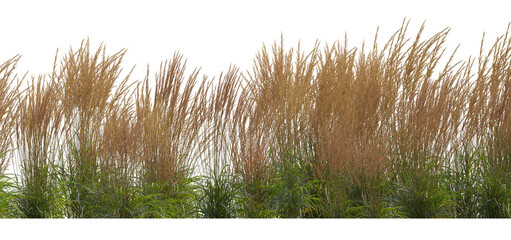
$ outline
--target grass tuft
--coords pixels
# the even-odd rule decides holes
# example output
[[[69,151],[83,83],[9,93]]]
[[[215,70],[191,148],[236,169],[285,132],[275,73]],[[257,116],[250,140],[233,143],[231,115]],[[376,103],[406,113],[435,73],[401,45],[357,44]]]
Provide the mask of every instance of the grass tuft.
[[[216,218],[396,218],[400,217],[421,218],[508,218],[511,213],[511,42],[509,29],[488,48],[483,37],[478,57],[456,61],[457,48],[450,52],[445,47],[450,28],[426,37],[424,24],[409,38],[409,21],[405,21],[382,46],[377,31],[372,46],[351,47],[347,39],[324,45],[317,43],[306,51],[299,45],[289,48],[282,37],[270,47],[263,46],[254,59],[253,69],[245,73],[233,65],[216,78],[202,76],[199,68],[189,71],[183,55],[176,53],[151,76],[149,66],[145,79],[134,81],[130,72],[123,76],[122,63],[127,50],[122,50],[110,55],[103,44],[94,52],[87,39],[76,49],[72,48],[60,59],[56,56],[51,74],[28,78],[16,76],[15,69],[20,57],[15,56],[0,65],[0,217],[133,218],[174,218],[193,217]],[[12,178],[4,172],[11,166],[16,172]]]

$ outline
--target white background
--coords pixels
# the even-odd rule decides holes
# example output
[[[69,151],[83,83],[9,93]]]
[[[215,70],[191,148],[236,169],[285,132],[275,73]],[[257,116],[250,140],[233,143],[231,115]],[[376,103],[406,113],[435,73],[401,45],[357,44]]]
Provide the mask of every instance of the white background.
[[[202,73],[212,77],[228,69],[230,64],[235,64],[243,70],[249,70],[255,55],[265,42],[269,46],[283,34],[287,46],[295,46],[299,39],[305,49],[310,49],[316,39],[330,44],[348,34],[350,46],[360,46],[363,40],[372,43],[376,27],[380,27],[380,40],[386,40],[399,27],[405,17],[411,20],[410,37],[418,30],[422,22],[426,20],[426,37],[447,27],[452,27],[446,45],[450,51],[460,44],[459,59],[477,55],[482,34],[486,31],[488,43],[493,42],[497,36],[504,34],[511,19],[511,3],[507,1],[354,1],[283,1],[269,0],[247,1],[106,1],[0,1],[0,63],[18,54],[23,54],[17,73],[28,71],[31,76],[51,71],[55,53],[58,48],[61,56],[72,47],[77,48],[83,39],[89,38],[93,48],[104,42],[108,53],[114,53],[124,48],[128,50],[123,67],[127,70],[137,64],[133,76],[135,80],[144,78],[147,64],[151,65],[151,72],[157,70],[161,61],[171,58],[174,51],[180,51],[187,58],[189,67],[202,67]],[[325,239],[325,232],[336,238],[346,236],[361,237],[431,239],[435,236],[458,236],[483,238],[493,236],[496,230],[506,231],[503,222],[446,221],[446,225],[441,221],[390,221],[378,222],[353,220],[343,221],[311,221],[307,222],[279,221],[249,221],[242,224],[232,225],[236,221],[205,221],[179,222],[176,229],[176,222],[159,222],[157,226],[149,222],[131,222],[123,228],[124,221],[91,221],[67,222],[45,222],[19,221],[0,224],[1,236],[38,236],[45,235],[79,239],[123,236],[129,238],[149,236],[140,234],[137,228],[169,237],[184,234],[190,237],[212,238],[224,236],[233,236],[240,239],[271,236],[283,239],[288,236]],[[490,227],[481,232],[479,226]],[[319,235],[314,233],[314,229],[321,231]]]
[[[283,1],[269,0],[247,1],[200,1],[196,0],[180,1],[110,1],[106,0],[76,1],[2,1],[0,5],[0,62],[18,54],[22,54],[18,72],[30,71],[29,75],[51,72],[54,56],[58,48],[61,56],[72,47],[77,48],[83,39],[89,38],[94,49],[104,41],[108,53],[112,54],[124,48],[128,50],[123,69],[128,70],[137,64],[133,76],[134,80],[141,79],[145,76],[147,64],[151,66],[151,74],[157,70],[161,61],[171,58],[175,51],[181,52],[188,61],[188,68],[202,67],[202,73],[212,77],[228,69],[230,64],[235,64],[243,70],[250,70],[255,56],[264,43],[270,45],[283,34],[286,47],[296,46],[298,40],[302,40],[302,47],[306,50],[311,48],[316,40],[330,44],[339,39],[343,40],[347,32],[350,46],[361,46],[363,39],[371,45],[377,27],[380,26],[380,40],[385,40],[398,29],[405,17],[411,20],[408,36],[412,37],[426,19],[426,37],[447,27],[451,28],[446,47],[452,51],[460,42],[459,59],[478,54],[481,37],[484,31],[489,42],[504,33],[511,18],[509,1],[354,1]]]

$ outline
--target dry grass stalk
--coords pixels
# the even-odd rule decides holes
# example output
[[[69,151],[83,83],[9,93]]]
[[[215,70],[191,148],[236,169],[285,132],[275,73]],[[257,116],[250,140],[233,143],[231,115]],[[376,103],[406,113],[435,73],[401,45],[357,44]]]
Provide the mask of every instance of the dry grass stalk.
[[[51,204],[53,191],[51,177],[53,164],[58,158],[58,154],[59,142],[57,129],[60,124],[62,113],[59,106],[60,96],[57,90],[57,86],[54,82],[44,83],[44,77],[40,76],[38,79],[32,78],[32,82],[25,94],[19,102],[19,117],[16,126],[16,140],[19,157],[19,167],[18,174],[20,174],[24,194],[26,198],[22,199],[19,207],[27,217],[49,217],[52,212],[53,205]]]
[[[337,43],[332,47],[327,47],[321,57],[321,63],[318,71],[315,107],[313,114],[313,124],[319,160],[316,167],[316,174],[321,178],[337,177],[343,174],[351,175],[356,182],[359,175],[374,176],[381,173],[385,163],[386,147],[380,128],[384,116],[381,112],[381,104],[383,96],[381,74],[382,61],[376,50],[376,45],[372,52],[368,54],[361,52],[357,58],[356,49],[349,50],[346,41],[344,47]]]
[[[60,123],[62,114],[59,105],[60,96],[58,95],[57,86],[53,83],[44,84],[44,79],[41,75],[37,80],[32,79],[32,83],[23,99],[20,101],[19,118],[19,122],[16,124],[18,149],[22,155],[27,154],[23,159],[29,159],[37,162],[40,161],[46,162],[49,148],[52,141],[55,141],[58,133],[56,130]]]
[[[313,106],[313,92],[314,72],[317,62],[317,45],[309,54],[302,53],[299,45],[297,50],[291,49],[286,53],[284,49],[283,40],[282,38],[280,45],[274,44],[270,54],[265,47],[256,56],[253,74],[249,75],[248,86],[251,92],[250,97],[254,99],[255,109],[253,113],[255,118],[262,124],[268,133],[268,137],[276,142],[271,142],[277,152],[287,152],[292,145],[297,150],[302,148],[303,140],[308,139],[310,129],[308,129],[309,117],[307,113],[310,112]]]
[[[142,133],[142,129],[137,123],[132,110],[132,105],[128,103],[123,103],[112,108],[108,113],[106,117],[102,135],[100,153],[101,159],[100,166],[103,172],[107,172],[106,176],[112,178],[110,183],[116,183],[120,186],[131,186],[137,175],[140,147]]]
[[[238,99],[241,85],[239,70],[235,67],[230,67],[226,74],[220,74],[219,81],[213,88],[209,96],[209,104],[206,108],[209,110],[208,119],[205,125],[207,149],[206,154],[206,158],[203,164],[207,171],[213,171],[214,174],[219,174],[225,166],[232,168],[233,166],[231,158],[232,148],[232,143],[239,141],[235,128],[235,119],[242,117],[236,114],[242,114],[242,112],[236,110],[243,99]]]
[[[426,159],[432,156],[448,159],[459,146],[460,141],[458,133],[463,123],[466,110],[465,101],[468,91],[470,73],[469,69],[471,65],[470,61],[466,63],[460,62],[452,63],[454,52],[450,57],[442,71],[438,72],[438,77],[434,77],[438,63],[445,50],[443,46],[448,32],[448,28],[425,40],[421,40],[424,25],[422,26],[415,39],[407,49],[403,51],[405,44],[408,40],[403,39],[407,27],[407,23],[398,32],[388,44],[389,48],[385,65],[393,67],[385,69],[384,78],[388,82],[385,89],[397,94],[384,98],[394,100],[389,104],[385,104],[391,117],[387,125],[390,133],[393,158],[402,159],[411,159],[410,163],[412,168],[423,167]]]
[[[61,68],[59,74],[54,74],[60,85],[62,100],[63,115],[66,121],[62,130],[66,137],[66,142],[71,145],[73,158],[69,160],[69,166],[75,171],[83,173],[85,178],[97,169],[98,161],[97,156],[103,131],[104,120],[109,113],[121,99],[129,87],[127,83],[129,74],[116,85],[121,69],[121,63],[126,50],[123,50],[111,56],[106,55],[104,46],[100,46],[95,53],[90,52],[89,40],[83,42],[77,51],[70,50],[61,62]]]
[[[194,88],[197,83],[199,71],[195,70],[185,79],[186,62],[183,63],[181,54],[175,54],[172,60],[162,63],[160,70],[156,77],[156,88],[153,98],[150,88],[149,76],[138,89],[136,107],[136,115],[137,123],[142,129],[140,161],[142,168],[141,175],[148,186],[155,184],[173,186],[180,183],[195,163],[203,148],[199,140],[203,124],[207,117],[206,95],[209,86],[204,79],[195,93]]]
[[[254,114],[255,108],[253,99],[249,98],[250,90],[245,86],[239,94],[239,99],[232,120],[232,129],[233,131],[231,141],[231,159],[234,171],[239,177],[239,181],[245,185],[244,190],[248,198],[253,209],[262,204],[267,197],[261,187],[269,185],[271,180],[275,175],[275,170],[271,166],[271,160],[269,154],[271,139],[268,139],[268,133],[266,128],[258,118],[260,115]]]
[[[511,169],[511,162],[508,157],[511,152],[511,54],[511,38],[508,27],[506,33],[498,38],[486,54],[483,54],[484,35],[481,44],[480,55],[478,61],[478,68],[477,77],[471,90],[468,102],[468,109],[465,132],[469,137],[465,140],[479,146],[483,146],[487,147],[492,167],[506,169]]]
[[[10,151],[13,146],[11,137],[14,132],[15,124],[17,116],[17,104],[20,85],[13,82],[16,76],[13,72],[20,57],[21,56],[15,56],[0,65],[0,174],[2,174],[8,166],[9,162]]]
[[[274,43],[270,52],[264,47],[256,56],[252,73],[247,78],[248,83],[246,88],[247,94],[246,117],[241,119],[240,148],[243,152],[237,157],[242,159],[240,163],[248,193],[256,204],[260,203],[264,198],[264,192],[262,186],[267,186],[279,174],[284,174],[288,171],[298,167],[305,170],[304,174],[311,175],[307,170],[314,160],[314,154],[311,150],[312,139],[311,120],[310,112],[314,109],[314,89],[315,73],[318,62],[317,43],[310,52],[306,53],[301,50],[299,44],[297,49],[285,50],[282,37],[280,44]]]

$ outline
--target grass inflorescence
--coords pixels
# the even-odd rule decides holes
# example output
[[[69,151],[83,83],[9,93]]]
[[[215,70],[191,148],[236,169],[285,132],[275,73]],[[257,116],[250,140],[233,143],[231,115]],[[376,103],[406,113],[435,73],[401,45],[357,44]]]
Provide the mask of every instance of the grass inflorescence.
[[[131,72],[123,73],[122,65],[126,49],[109,55],[103,44],[94,52],[87,41],[54,60],[53,70],[48,74],[35,77],[18,76],[15,71],[21,56],[16,56],[0,64],[0,217],[59,218],[347,218],[351,217],[388,218],[503,218],[511,216],[511,37],[509,30],[485,50],[484,36],[478,57],[456,61],[456,49],[449,53],[445,46],[449,28],[425,37],[424,24],[413,38],[408,38],[408,21],[404,23],[384,44],[379,44],[378,32],[371,47],[352,48],[345,39],[323,47],[317,42],[310,51],[285,47],[283,37],[269,48],[264,46],[254,59],[253,69],[244,73],[233,65],[216,79],[202,76],[200,68],[188,70],[186,60],[178,53],[162,63],[154,74],[148,69],[144,80],[133,82]],[[15,175],[5,172],[10,165]]]

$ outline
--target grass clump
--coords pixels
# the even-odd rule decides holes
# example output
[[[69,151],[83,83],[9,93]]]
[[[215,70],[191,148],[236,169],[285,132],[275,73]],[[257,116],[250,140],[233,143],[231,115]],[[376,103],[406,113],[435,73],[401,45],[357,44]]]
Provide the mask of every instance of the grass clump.
[[[20,100],[19,121],[16,127],[16,139],[19,156],[19,170],[22,196],[19,200],[19,208],[26,217],[34,218],[59,217],[59,213],[55,211],[55,182],[53,178],[53,169],[54,163],[58,157],[58,152],[54,152],[58,144],[58,126],[61,120],[61,113],[58,108],[59,97],[56,84],[54,83],[45,84],[43,76],[37,79],[33,78],[26,95]]]
[[[318,42],[308,51],[285,47],[283,39],[256,54],[253,69],[245,74],[233,65],[216,79],[200,75],[199,68],[188,72],[183,56],[177,53],[162,64],[152,78],[149,73],[140,81],[131,80],[131,73],[121,77],[125,49],[108,56],[103,45],[91,52],[89,41],[85,41],[75,50],[71,49],[55,66],[51,74],[31,77],[27,89],[20,89],[25,77],[20,79],[14,72],[19,56],[0,64],[0,217],[130,218],[147,217],[177,218],[190,217],[219,218],[312,218],[345,217],[390,218],[399,217],[422,218],[501,218],[510,216],[511,152],[511,79],[511,38],[507,31],[486,52],[483,39],[478,57],[455,61],[456,48],[449,56],[445,47],[449,28],[425,38],[423,24],[414,38],[407,38],[409,22],[405,22],[382,46],[377,32],[372,46],[350,47],[346,39],[322,47]],[[9,165],[16,170],[12,180],[4,173]]]

